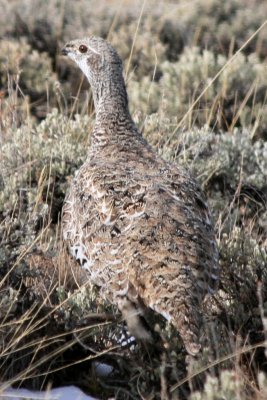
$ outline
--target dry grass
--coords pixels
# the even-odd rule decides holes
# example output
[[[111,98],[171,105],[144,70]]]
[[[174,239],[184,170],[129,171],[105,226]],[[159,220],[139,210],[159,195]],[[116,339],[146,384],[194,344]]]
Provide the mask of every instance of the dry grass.
[[[266,3],[259,0],[250,1],[232,0],[223,4],[219,0],[183,2],[158,2],[157,6],[150,0],[131,3],[127,1],[92,1],[60,2],[50,0],[46,2],[38,1],[38,17],[32,13],[32,1],[9,1],[0,17],[0,147],[0,378],[2,391],[10,385],[39,389],[71,383],[100,398],[136,399],[143,398],[187,398],[192,400],[227,399],[262,399],[266,398],[267,211],[267,173],[266,64]],[[69,180],[85,158],[94,115],[88,84],[74,66],[57,55],[58,49],[67,39],[87,35],[89,31],[109,38],[124,59],[132,112],[138,125],[153,146],[167,159],[183,164],[192,170],[206,192],[214,215],[222,272],[220,291],[206,302],[201,357],[188,360],[176,332],[159,319],[160,335],[167,348],[159,355],[155,349],[122,347],[116,342],[123,325],[117,310],[102,302],[86,276],[69,256],[61,243],[60,214]],[[114,374],[104,379],[96,374],[95,360],[114,366]]]

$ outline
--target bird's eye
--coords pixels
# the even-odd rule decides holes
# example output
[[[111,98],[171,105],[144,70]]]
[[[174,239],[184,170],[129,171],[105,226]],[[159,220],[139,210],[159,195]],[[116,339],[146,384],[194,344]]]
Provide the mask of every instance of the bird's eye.
[[[83,45],[80,45],[79,50],[81,53],[86,53],[88,49],[87,46]]]

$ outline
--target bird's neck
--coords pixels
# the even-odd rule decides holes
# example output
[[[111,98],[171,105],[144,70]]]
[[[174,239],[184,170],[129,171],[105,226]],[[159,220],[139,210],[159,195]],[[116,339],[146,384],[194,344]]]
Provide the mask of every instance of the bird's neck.
[[[104,111],[108,111],[113,112],[119,108],[122,112],[128,112],[128,98],[124,81],[123,77],[114,71],[112,74],[107,74],[98,81],[96,81],[91,85],[92,87],[94,101],[96,112],[97,114]]]
[[[110,145],[127,141],[132,141],[135,134],[140,135],[130,115],[128,105],[128,99],[124,81],[122,76],[114,74],[116,75],[110,75],[98,82],[93,82],[92,87],[93,96],[96,114],[96,119],[90,146],[96,150],[99,150],[104,147],[106,148]]]

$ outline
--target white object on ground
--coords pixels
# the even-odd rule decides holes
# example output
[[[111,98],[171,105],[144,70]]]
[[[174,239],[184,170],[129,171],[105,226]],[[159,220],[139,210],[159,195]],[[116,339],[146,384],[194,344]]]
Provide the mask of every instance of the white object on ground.
[[[106,377],[110,375],[114,372],[114,367],[108,364],[97,362],[93,362],[93,367],[94,365],[95,372],[98,377]]]
[[[0,400],[60,400],[97,400],[97,399],[85,394],[78,388],[74,386],[68,386],[66,387],[57,388],[42,392],[38,391],[32,391],[25,389],[15,389],[11,388],[2,393],[0,387]]]

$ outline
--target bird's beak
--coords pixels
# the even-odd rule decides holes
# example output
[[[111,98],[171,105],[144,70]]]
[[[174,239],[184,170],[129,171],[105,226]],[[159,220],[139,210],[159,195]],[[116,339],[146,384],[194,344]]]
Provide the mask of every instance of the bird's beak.
[[[70,50],[65,46],[61,49],[61,54],[67,56]]]

